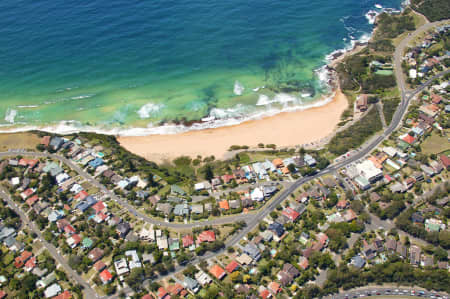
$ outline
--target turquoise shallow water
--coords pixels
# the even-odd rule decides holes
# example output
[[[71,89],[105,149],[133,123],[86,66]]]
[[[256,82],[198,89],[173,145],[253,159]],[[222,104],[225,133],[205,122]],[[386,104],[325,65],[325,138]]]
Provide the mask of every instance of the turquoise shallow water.
[[[2,0],[0,6],[0,125],[4,127],[54,126],[64,121],[72,121],[71,126],[90,126],[105,130],[142,128],[168,121],[190,120],[213,116],[217,119],[243,118],[260,113],[275,111],[313,102],[328,90],[321,84],[315,71],[323,65],[326,55],[335,50],[346,47],[352,39],[357,39],[373,29],[364,15],[378,4],[384,7],[400,8],[400,0],[346,0],[224,1],[176,0],[156,1],[134,0],[96,0],[83,3],[79,1],[41,0]]]

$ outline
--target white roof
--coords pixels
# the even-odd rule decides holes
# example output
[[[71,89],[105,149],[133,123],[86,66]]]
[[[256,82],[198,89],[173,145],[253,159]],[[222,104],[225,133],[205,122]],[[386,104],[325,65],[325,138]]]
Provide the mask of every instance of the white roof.
[[[18,177],[13,177],[11,181],[12,185],[18,185],[20,182],[20,178]]]
[[[356,167],[359,173],[365,178],[370,181],[372,179],[382,174],[382,171],[376,167],[374,165],[370,160],[366,160],[361,163],[357,164]]]
[[[410,69],[409,72],[409,77],[413,79],[415,79],[417,76],[417,71],[414,69]]]
[[[125,252],[125,254],[126,256],[131,257],[131,261],[129,261],[129,265],[130,269],[138,268],[142,267],[141,266],[140,260],[136,251],[137,250],[129,250]]]
[[[255,201],[262,201],[264,198],[264,194],[262,190],[260,189],[262,188],[255,188],[251,193],[251,199]]]
[[[384,153],[385,153],[391,157],[393,157],[397,154],[397,150],[395,148],[391,147],[383,147],[383,149],[382,149]]]
[[[70,191],[74,193],[78,193],[82,191],[83,189],[83,187],[82,186],[78,184],[74,184],[70,190]]]
[[[59,294],[61,291],[61,287],[56,283],[55,283],[50,286],[44,291],[44,294],[46,298],[50,298],[55,296]]]
[[[59,184],[70,178],[70,176],[66,173],[61,173],[57,175],[55,179],[56,179],[57,183]]]
[[[114,262],[114,267],[115,265],[116,272],[119,276],[125,273],[128,273],[129,271],[128,266],[126,262],[125,257]]]

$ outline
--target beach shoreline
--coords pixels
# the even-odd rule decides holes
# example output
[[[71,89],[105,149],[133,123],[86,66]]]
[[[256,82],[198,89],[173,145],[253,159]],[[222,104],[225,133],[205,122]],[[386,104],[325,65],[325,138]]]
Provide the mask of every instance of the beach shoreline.
[[[273,116],[256,120],[247,121],[240,124],[210,129],[190,131],[178,134],[164,135],[132,136],[118,136],[118,141],[126,149],[149,160],[159,163],[172,160],[177,157],[182,156],[195,157],[199,155],[204,157],[213,155],[218,159],[223,159],[227,157],[228,149],[233,145],[245,145],[256,148],[259,143],[270,144],[275,144],[279,147],[306,146],[325,139],[334,133],[340,120],[341,115],[348,106],[348,101],[343,93],[338,88],[332,100],[325,105],[294,112],[283,112]]]

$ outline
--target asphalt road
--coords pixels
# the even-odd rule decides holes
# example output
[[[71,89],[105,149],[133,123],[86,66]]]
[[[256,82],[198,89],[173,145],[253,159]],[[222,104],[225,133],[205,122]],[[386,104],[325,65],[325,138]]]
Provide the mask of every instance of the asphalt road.
[[[384,287],[366,287],[364,288],[354,289],[346,291],[341,293],[323,297],[323,299],[339,299],[362,298],[374,297],[377,298],[393,298],[397,297],[400,298],[415,297],[438,298],[447,298],[445,294],[415,288],[395,287],[390,288]]]
[[[37,234],[39,240],[49,252],[58,263],[63,267],[65,271],[71,279],[84,287],[83,291],[85,298],[98,298],[97,294],[91,287],[77,272],[72,269],[66,261],[59,253],[55,246],[45,240],[39,228],[35,224],[34,222],[30,221],[23,211],[19,208],[11,198],[8,192],[7,192],[0,187],[0,196],[4,201],[8,203],[9,207],[15,211],[19,215],[21,219],[23,224],[28,226],[31,231]]]

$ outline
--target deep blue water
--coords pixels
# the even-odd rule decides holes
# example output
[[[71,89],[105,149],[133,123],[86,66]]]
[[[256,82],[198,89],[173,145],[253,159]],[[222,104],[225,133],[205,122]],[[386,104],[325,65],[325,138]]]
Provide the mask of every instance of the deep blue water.
[[[120,1],[116,0],[75,1],[71,0],[1,0],[0,6],[0,124],[38,125],[53,124],[67,119],[99,126],[145,126],[149,123],[185,117],[189,119],[201,118],[216,110],[222,113],[251,113],[263,91],[252,91],[257,87],[282,85],[293,81],[306,86],[314,87],[319,94],[323,92],[313,71],[324,64],[324,57],[334,50],[345,47],[352,40],[372,31],[365,14],[377,3],[385,7],[400,8],[400,0],[288,0],[228,1],[172,0],[161,1],[139,0]],[[240,96],[233,91],[236,81],[245,88]],[[267,97],[275,96],[268,91]]]

